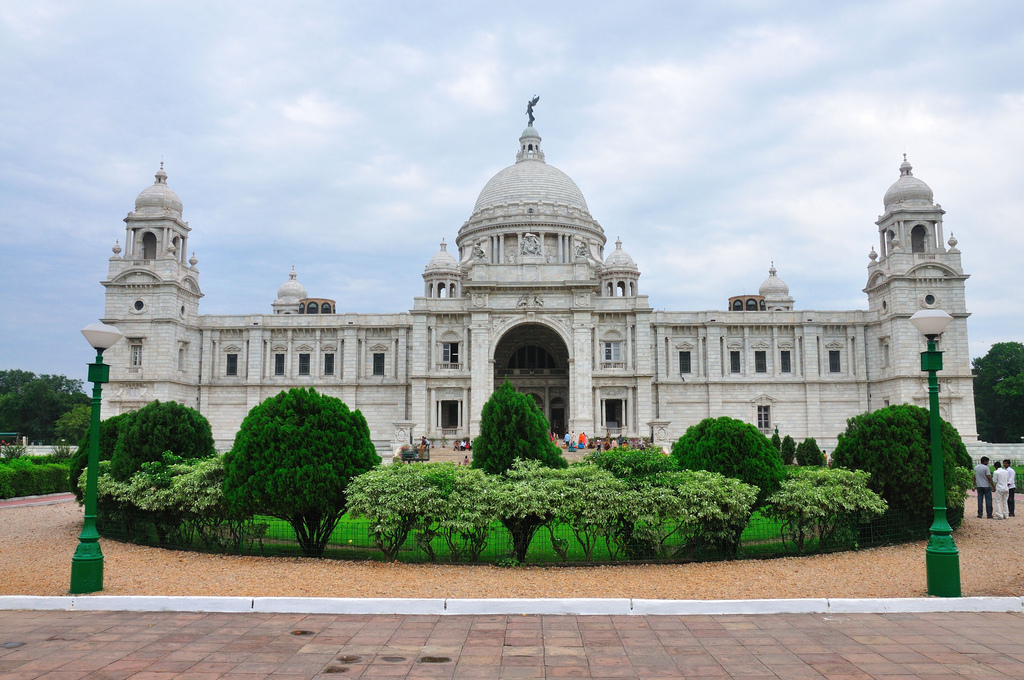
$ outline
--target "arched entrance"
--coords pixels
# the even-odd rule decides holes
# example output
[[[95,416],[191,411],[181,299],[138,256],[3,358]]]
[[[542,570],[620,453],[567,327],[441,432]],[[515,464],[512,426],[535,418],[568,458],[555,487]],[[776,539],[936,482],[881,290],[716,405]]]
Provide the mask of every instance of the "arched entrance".
[[[498,387],[507,377],[517,391],[532,395],[549,422],[552,429],[559,437],[563,436],[570,417],[568,406],[571,402],[569,396],[568,348],[559,334],[545,325],[534,323],[520,324],[509,330],[496,345],[494,356],[494,388]]]

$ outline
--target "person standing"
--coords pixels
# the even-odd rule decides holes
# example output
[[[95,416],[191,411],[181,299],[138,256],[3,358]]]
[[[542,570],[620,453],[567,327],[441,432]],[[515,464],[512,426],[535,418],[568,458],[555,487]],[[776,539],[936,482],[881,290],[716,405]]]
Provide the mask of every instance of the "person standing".
[[[974,467],[974,486],[977,492],[978,506],[978,518],[982,518],[983,506],[984,501],[986,514],[989,519],[993,517],[992,496],[992,479],[988,465],[990,459],[984,455],[980,460],[980,464]]]
[[[994,510],[993,517],[996,519],[1008,519],[1008,510],[1007,506],[1008,494],[1008,476],[1006,470],[1002,468],[1000,461],[994,462],[994,470],[992,474],[992,478],[994,485]]]
[[[564,436],[565,448],[568,449],[571,438],[570,432],[568,431],[567,430]]]
[[[1009,514],[1009,517],[1014,517],[1015,511],[1015,471],[1011,464],[1011,460],[1007,459],[1003,461],[1003,468],[1006,470],[1008,479],[1008,498],[1007,502]]]

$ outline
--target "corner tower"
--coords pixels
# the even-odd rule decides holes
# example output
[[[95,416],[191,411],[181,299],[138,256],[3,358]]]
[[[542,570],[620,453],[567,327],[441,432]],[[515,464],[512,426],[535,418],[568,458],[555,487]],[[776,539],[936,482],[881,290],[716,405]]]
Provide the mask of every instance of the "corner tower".
[[[155,399],[176,401],[191,407],[198,407],[197,392],[201,370],[201,342],[198,327],[198,307],[201,296],[196,256],[186,259],[190,227],[182,217],[183,206],[179,197],[167,184],[162,162],[153,184],[137,196],[134,210],[125,217],[125,247],[115,244],[103,285],[106,289],[104,323],[116,325],[126,338],[109,350],[111,369],[111,388],[104,393],[104,418],[138,408]]]
[[[932,189],[914,175],[905,154],[899,177],[887,190],[883,199],[884,211],[875,223],[878,231],[878,251],[871,249],[866,289],[870,310],[877,314],[876,336],[867,352],[876,359],[869,366],[872,379],[870,402],[872,408],[880,408],[890,404],[909,403],[928,408],[926,381],[922,377],[919,354],[925,347],[925,340],[909,322],[910,316],[921,309],[943,309],[955,319],[939,339],[939,349],[944,352],[944,368],[940,375],[940,406],[943,418],[953,423],[966,441],[976,441],[977,436],[967,330],[968,313],[965,296],[965,283],[969,276],[963,272],[957,241],[951,234],[946,241],[943,231],[944,209],[935,202]]]

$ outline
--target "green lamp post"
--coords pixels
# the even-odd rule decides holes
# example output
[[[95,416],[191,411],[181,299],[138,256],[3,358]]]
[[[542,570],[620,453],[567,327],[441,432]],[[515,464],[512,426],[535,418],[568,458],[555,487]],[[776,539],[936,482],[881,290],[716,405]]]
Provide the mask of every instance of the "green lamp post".
[[[959,556],[946,515],[944,472],[939,405],[937,371],[942,370],[942,352],[936,350],[935,341],[953,319],[943,310],[920,310],[910,318],[911,323],[928,339],[928,350],[921,353],[922,370],[928,372],[929,396],[929,414],[934,520],[930,528],[931,536],[926,550],[927,594],[942,597],[961,597],[961,586]]]
[[[97,487],[102,384],[109,381],[109,366],[103,364],[102,353],[123,336],[115,327],[98,324],[91,324],[81,331],[89,343],[97,351],[96,362],[89,364],[88,379],[94,386],[93,390],[85,503],[84,522],[78,545],[72,559],[70,594],[82,594],[100,591],[103,587],[103,556],[98,542],[99,534],[96,528]]]

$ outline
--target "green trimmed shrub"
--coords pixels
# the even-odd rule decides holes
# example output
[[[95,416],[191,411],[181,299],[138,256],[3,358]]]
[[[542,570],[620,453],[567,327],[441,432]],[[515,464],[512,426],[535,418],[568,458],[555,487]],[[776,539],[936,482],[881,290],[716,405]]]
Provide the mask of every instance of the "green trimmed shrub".
[[[584,553],[584,560],[592,562],[594,549],[600,539],[608,534],[618,518],[620,498],[627,488],[625,483],[591,462],[571,464],[567,469],[558,471],[557,476],[561,484],[561,492],[556,511],[557,522],[568,525]],[[554,523],[545,524],[549,532],[552,547],[564,561],[568,561],[568,544],[556,536]]]
[[[825,456],[818,446],[815,438],[806,438],[796,449],[796,457],[798,465],[805,467],[821,467],[826,464],[826,460]]]
[[[517,392],[507,378],[483,406],[480,425],[480,435],[473,440],[473,457],[472,466],[489,474],[501,474],[510,469],[516,460],[539,460],[545,467],[564,468],[568,465],[557,446],[549,439],[549,424],[531,396]]]
[[[525,561],[529,546],[538,530],[556,518],[561,498],[562,485],[556,470],[544,466],[537,460],[515,459],[511,468],[498,478],[495,489],[495,508],[497,516],[513,538],[512,557],[521,564]]]
[[[770,440],[773,446],[781,453],[782,449],[782,441],[777,430],[777,428],[773,433]]]
[[[198,411],[174,402],[154,401],[136,412],[134,418],[119,427],[119,433],[110,464],[109,473],[118,481],[126,481],[142,469],[144,463],[161,462],[166,451],[184,460],[195,460],[207,458],[216,453],[209,423]]]
[[[797,553],[803,553],[808,541],[817,536],[819,550],[837,547],[845,540],[856,541],[855,522],[868,521],[882,515],[888,507],[885,501],[867,487],[870,476],[866,472],[841,469],[809,468],[795,471],[790,478],[782,482],[780,490],[769,496],[766,506],[766,515],[781,521],[783,541],[793,545]],[[839,536],[845,527],[847,536]]]
[[[232,448],[225,456],[224,494],[229,508],[237,514],[246,515],[265,514],[290,522],[304,555],[320,557],[346,506],[348,482],[380,464],[365,418],[358,410],[352,411],[339,399],[310,390],[294,388],[270,398],[253,408],[243,421]]]
[[[617,478],[629,481],[634,481],[648,478],[653,475],[678,471],[677,462],[670,456],[666,455],[659,449],[633,449],[625,447],[618,447],[607,451],[601,450],[595,451],[587,455],[585,460],[610,473]]]
[[[796,450],[797,446],[794,439],[790,435],[786,435],[782,440],[781,451],[782,458],[784,465],[791,465],[796,457]]]
[[[901,403],[850,418],[844,433],[840,434],[838,444],[832,455],[833,466],[865,471],[871,475],[867,486],[886,500],[890,508],[904,510],[909,513],[913,521],[926,522],[933,516],[929,412],[916,406]],[[941,427],[947,509],[962,509],[973,478],[971,460],[959,434],[953,426],[943,420]]]
[[[15,459],[4,465],[0,465],[0,498],[10,498],[58,493],[68,490],[68,468],[66,464],[49,463],[37,464],[25,459]]]
[[[705,419],[687,429],[686,433],[672,446],[672,455],[681,470],[707,470],[740,480],[759,489],[757,505],[761,505],[768,496],[776,491],[785,476],[785,471],[779,450],[751,424],[727,417]]]
[[[100,426],[99,449],[98,462],[109,461],[113,455],[122,427],[127,427],[135,417],[136,411],[130,411],[101,421]],[[69,479],[70,491],[75,494],[78,501],[82,502],[84,498],[82,488],[79,484],[79,477],[87,467],[89,448],[89,433],[87,432],[79,443],[77,450],[71,457],[69,465]]]

